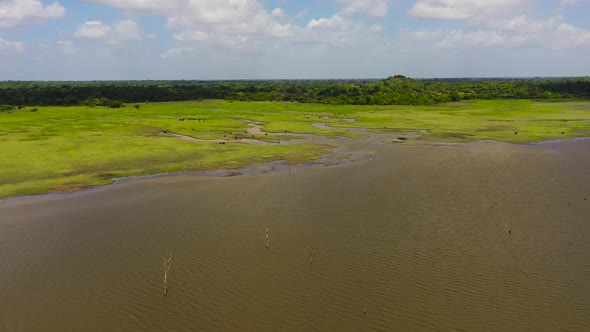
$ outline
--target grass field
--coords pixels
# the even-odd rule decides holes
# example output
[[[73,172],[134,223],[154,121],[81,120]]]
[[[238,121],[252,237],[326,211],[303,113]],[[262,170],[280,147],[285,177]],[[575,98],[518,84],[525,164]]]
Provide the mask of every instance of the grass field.
[[[342,127],[368,128],[372,132],[397,134],[423,131],[418,141],[462,142],[485,140],[519,143],[590,136],[590,102],[539,102],[524,100],[509,101],[473,101],[431,106],[339,106],[262,102],[255,103],[216,101],[153,103],[140,104],[139,110],[130,106],[120,109],[77,107],[38,107],[38,112],[31,112],[29,108],[11,112],[0,112],[0,197],[63,191],[72,191],[90,186],[111,183],[111,178],[190,170],[230,169],[264,161],[281,160],[297,163],[313,160],[328,152],[328,146],[319,144],[275,145],[253,145],[237,141],[234,137],[255,139],[268,142],[290,139],[289,133],[308,133],[334,138],[338,137],[363,138]],[[199,139],[228,141],[228,144],[175,139],[170,133],[186,135]],[[247,121],[261,122],[266,133],[245,133],[249,127]],[[318,121],[338,128],[324,130],[311,125]],[[355,119],[355,122],[342,122],[346,119]]]

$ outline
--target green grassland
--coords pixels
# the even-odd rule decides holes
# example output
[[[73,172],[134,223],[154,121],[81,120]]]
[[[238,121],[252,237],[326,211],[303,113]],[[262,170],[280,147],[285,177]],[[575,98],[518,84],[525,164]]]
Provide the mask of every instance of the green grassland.
[[[484,140],[491,140],[510,143],[528,143],[549,140],[583,137],[590,137],[590,102],[539,102],[527,100],[502,100],[498,101],[482,100],[476,101],[449,103],[435,106],[419,107],[408,107],[398,106],[388,111],[376,110],[365,112],[353,123],[347,126],[366,128],[374,128],[370,131],[383,133],[392,132],[416,132],[420,130],[427,130],[420,135],[419,141],[446,142],[468,142]]]
[[[525,100],[471,101],[429,106],[335,106],[291,103],[208,101],[156,103],[139,104],[141,109],[134,109],[132,105],[119,109],[79,107],[38,107],[38,111],[32,113],[29,108],[0,113],[0,197],[76,190],[90,186],[111,183],[113,178],[192,170],[233,169],[255,163],[276,160],[285,160],[291,164],[311,161],[329,152],[329,146],[320,144],[287,144],[254,145],[237,141],[234,137],[256,139],[267,142],[284,141],[294,137],[288,134],[304,133],[335,137],[363,138],[345,128],[366,128],[373,132],[398,134],[420,132],[419,141],[460,142],[487,140],[516,143],[590,136],[590,102],[540,102]],[[170,132],[207,140],[225,140],[229,144],[182,140],[172,137]],[[248,121],[260,123],[268,134],[247,134]],[[331,129],[315,128],[312,123],[325,122]],[[351,124],[344,119],[356,119]]]

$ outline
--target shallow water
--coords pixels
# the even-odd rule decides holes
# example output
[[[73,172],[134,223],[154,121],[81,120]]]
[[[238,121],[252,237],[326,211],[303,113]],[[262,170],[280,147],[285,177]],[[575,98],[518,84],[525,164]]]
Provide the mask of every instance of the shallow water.
[[[363,152],[361,161],[333,167],[303,167],[262,174],[223,178],[183,176],[136,180],[73,194],[18,198],[0,202],[0,331],[296,331],[307,330],[360,331],[364,330],[461,331],[590,331],[590,205],[590,142],[586,140],[526,146],[482,142],[455,149],[399,146],[354,141],[354,150]],[[168,283],[168,296],[163,295],[162,256],[174,253]],[[269,229],[269,249],[265,247],[265,228]],[[317,251],[310,264],[311,245]]]

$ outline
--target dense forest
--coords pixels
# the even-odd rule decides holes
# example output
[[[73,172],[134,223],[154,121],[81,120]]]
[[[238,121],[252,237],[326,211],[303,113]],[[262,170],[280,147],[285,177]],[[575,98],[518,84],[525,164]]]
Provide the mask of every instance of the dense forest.
[[[51,105],[77,105],[121,107],[123,103],[215,99],[250,101],[292,101],[304,103],[377,105],[428,105],[446,102],[473,99],[556,99],[565,98],[590,99],[590,78],[510,79],[413,79],[400,75],[396,75],[383,80],[263,80],[241,81],[99,81],[77,82],[46,82],[12,81],[0,82],[0,111],[20,106]]]

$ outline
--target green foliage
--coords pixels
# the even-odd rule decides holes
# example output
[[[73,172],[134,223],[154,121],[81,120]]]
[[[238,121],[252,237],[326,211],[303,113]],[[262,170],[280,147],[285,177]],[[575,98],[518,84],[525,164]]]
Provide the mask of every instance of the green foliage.
[[[99,106],[110,107],[112,101],[108,98],[104,97],[97,99],[97,105]]]
[[[114,101],[110,102],[109,107],[112,108],[119,108],[124,107],[124,103],[122,101],[118,100],[112,100]]]
[[[97,98],[93,97],[89,97],[85,99],[81,102],[82,107],[83,106],[94,107],[98,105],[99,101]]]
[[[8,105],[0,105],[0,112],[5,112],[10,111],[14,109],[14,106]]]
[[[454,101],[478,99],[556,99],[569,98],[586,99],[590,98],[590,78],[514,79],[434,79],[422,80],[408,78],[402,75],[396,75],[383,80],[279,80],[249,81],[104,81],[80,82],[0,82],[0,103],[15,105],[77,105],[110,107],[112,100],[135,103],[140,102],[176,101],[218,99],[237,101],[293,101],[303,103],[316,103],[346,105],[430,105]]]

